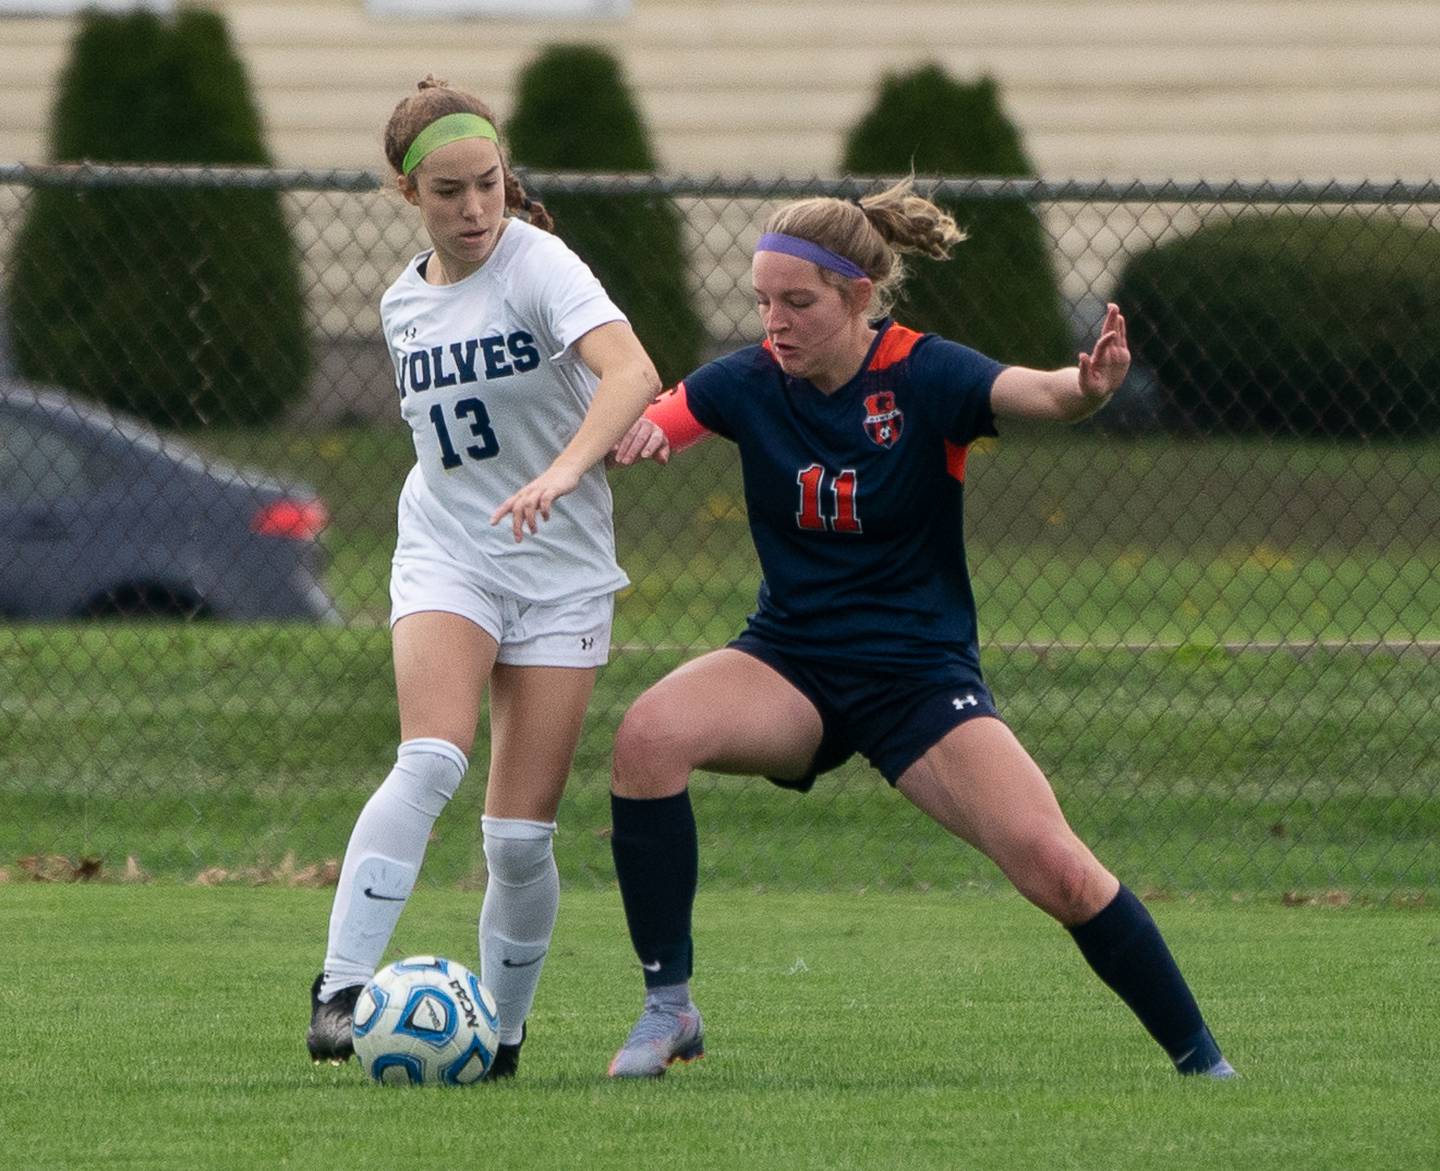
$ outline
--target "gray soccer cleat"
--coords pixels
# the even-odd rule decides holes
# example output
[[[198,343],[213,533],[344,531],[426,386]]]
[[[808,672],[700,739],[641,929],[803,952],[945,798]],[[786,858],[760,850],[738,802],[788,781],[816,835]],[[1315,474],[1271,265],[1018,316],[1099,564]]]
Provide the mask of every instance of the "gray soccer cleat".
[[[624,1044],[609,1064],[608,1075],[613,1078],[658,1078],[676,1061],[690,1062],[704,1056],[703,1024],[700,1012],[692,1002],[682,1007],[652,1002],[646,1004],[644,1011]]]
[[[319,992],[323,979],[323,973],[316,977],[311,989],[312,1017],[306,1037],[306,1043],[312,1060],[318,1063],[327,1061],[337,1065],[342,1064],[353,1055],[353,1010],[364,985],[357,984],[340,989],[328,1002],[319,1001]]]
[[[1238,1078],[1239,1074],[1226,1059],[1221,1058],[1218,1062],[1203,1072],[1202,1076],[1220,1080]]]

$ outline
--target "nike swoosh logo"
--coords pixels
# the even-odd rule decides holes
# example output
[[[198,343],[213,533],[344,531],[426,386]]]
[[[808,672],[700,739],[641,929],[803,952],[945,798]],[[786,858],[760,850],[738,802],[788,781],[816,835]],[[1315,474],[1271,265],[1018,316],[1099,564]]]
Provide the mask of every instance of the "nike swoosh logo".
[[[392,896],[376,893],[373,888],[366,886],[363,891],[364,895],[372,900],[389,901],[406,901],[406,896]]]
[[[661,961],[642,962],[641,966],[644,970],[652,973],[660,971],[662,966]]]
[[[544,958],[545,953],[525,961],[513,961],[507,957],[502,959],[502,966],[509,968],[521,968],[534,965]]]

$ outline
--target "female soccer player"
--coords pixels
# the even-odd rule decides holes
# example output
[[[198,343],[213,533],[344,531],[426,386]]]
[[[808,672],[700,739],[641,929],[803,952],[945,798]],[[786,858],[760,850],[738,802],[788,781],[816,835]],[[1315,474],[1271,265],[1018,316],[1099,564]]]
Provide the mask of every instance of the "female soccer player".
[[[1000,717],[981,675],[974,602],[962,542],[961,513],[967,446],[1002,419],[1075,421],[1103,406],[1130,366],[1124,319],[1110,304],[1095,348],[1070,368],[1048,371],[1006,366],[952,341],[911,331],[885,317],[903,275],[899,253],[917,251],[942,260],[962,237],[950,216],[903,184],[855,203],[821,197],[787,204],[771,218],[753,259],[752,277],[766,340],[702,367],[651,408],[616,450],[617,462],[659,458],[713,432],[738,445],[750,525],[763,575],[756,612],[732,644],[683,665],[641,695],[623,719],[614,747],[612,849],[631,937],[642,964],[647,993],[643,1014],[609,1067],[612,1077],[659,1076],[670,1063],[703,1054],[702,1019],[690,997],[692,909],[698,870],[697,836],[687,788],[692,770],[765,775],[781,785],[803,790],[857,751],[924,813],[989,856],[1024,895],[1067,928],[1095,972],[1130,1006],[1182,1073],[1232,1075],[1150,914],[1070,829],[1043,774]]]
[[[599,665],[608,657],[614,592],[628,582],[615,560],[611,498],[601,461],[659,392],[659,377],[626,320],[584,264],[553,234],[542,206],[529,200],[509,169],[489,109],[474,97],[429,77],[392,112],[383,144],[403,198],[416,207],[433,247],[414,258],[381,299],[382,326],[394,360],[401,413],[412,429],[416,460],[401,492],[391,581],[393,644],[401,737],[395,766],[361,811],[347,848],[332,911],[323,972],[314,981],[307,1047],[315,1060],[343,1061],[352,1054],[351,1015],[359,990],[376,969],[416,880],[432,826],[465,774],[486,686],[490,689],[490,768],[482,823],[488,882],[479,921],[480,977],[497,998],[501,1045],[490,1076],[511,1076],[557,914],[559,881],[552,853],[555,818]],[[528,519],[534,538],[522,543],[491,522],[513,509]]]

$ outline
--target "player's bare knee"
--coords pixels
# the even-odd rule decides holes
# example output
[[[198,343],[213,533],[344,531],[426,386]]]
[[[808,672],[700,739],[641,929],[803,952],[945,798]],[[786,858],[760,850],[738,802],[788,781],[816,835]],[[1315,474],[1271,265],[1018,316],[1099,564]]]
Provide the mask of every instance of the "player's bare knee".
[[[1030,840],[1018,851],[1010,872],[1022,894],[1061,923],[1070,926],[1086,921],[1101,909],[1095,903],[1105,872],[1081,843],[1068,836],[1043,835]]]
[[[675,777],[687,777],[691,767],[685,731],[661,710],[661,705],[642,696],[625,714],[616,733],[613,751],[612,788],[621,797],[652,797],[668,795],[675,787]]]

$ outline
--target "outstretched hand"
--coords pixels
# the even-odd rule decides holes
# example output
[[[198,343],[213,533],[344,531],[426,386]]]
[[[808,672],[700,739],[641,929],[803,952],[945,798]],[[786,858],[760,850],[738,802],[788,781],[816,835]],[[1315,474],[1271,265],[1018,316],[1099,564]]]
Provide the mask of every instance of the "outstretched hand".
[[[574,490],[579,484],[579,475],[564,466],[551,465],[545,472],[513,494],[498,507],[490,518],[491,526],[496,525],[508,515],[512,517],[514,540],[520,542],[526,528],[533,534],[537,532],[540,520],[549,520],[553,503],[557,498]]]
[[[1090,354],[1081,353],[1078,358],[1080,391],[1088,398],[1107,401],[1121,385],[1129,369],[1131,357],[1127,342],[1125,321],[1116,304],[1109,303],[1101,329],[1101,334]]]

